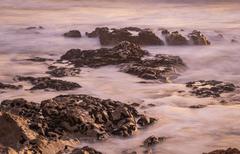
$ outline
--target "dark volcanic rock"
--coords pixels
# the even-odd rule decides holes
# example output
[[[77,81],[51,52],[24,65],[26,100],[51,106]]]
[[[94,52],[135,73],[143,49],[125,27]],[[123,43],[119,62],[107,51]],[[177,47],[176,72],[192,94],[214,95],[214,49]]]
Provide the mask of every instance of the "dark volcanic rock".
[[[170,33],[165,36],[166,41],[168,45],[188,45],[188,40],[177,31]]]
[[[34,57],[32,58],[26,59],[27,61],[40,62],[53,61],[53,59],[46,58],[38,57]]]
[[[236,148],[229,148],[225,150],[220,149],[222,150],[215,150],[211,152],[207,153],[202,153],[205,154],[240,154],[240,150],[239,150]]]
[[[199,81],[190,82],[186,83],[187,88],[188,87],[193,89],[192,90],[191,93],[197,96],[202,97],[220,97],[220,94],[229,92],[233,92],[236,88],[237,87],[233,84],[229,83],[225,83],[221,81],[209,80],[210,81],[201,80]]]
[[[77,30],[72,30],[63,34],[65,35],[63,36],[68,37],[78,38],[82,37],[81,32]]]
[[[57,67],[48,67],[51,69],[45,73],[47,73],[54,77],[59,77],[72,76],[76,76],[80,74],[81,70],[78,68],[73,68]]]
[[[16,90],[21,88],[23,86],[18,85],[20,86],[17,86],[9,84],[5,84],[0,82],[0,89],[15,89]]]
[[[28,81],[32,84],[35,85],[29,90],[48,89],[53,89],[58,91],[71,90],[76,89],[82,87],[78,84],[73,82],[64,81],[62,80],[52,79],[48,77],[28,77],[18,76],[15,78],[19,81]]]
[[[22,99],[6,100],[1,103],[0,108],[0,112],[7,112],[27,119],[29,123],[29,128],[41,135],[50,139],[54,139],[59,138],[65,134],[78,134],[82,136],[90,137],[101,140],[111,135],[123,136],[124,137],[133,135],[135,131],[137,131],[138,124],[136,122],[140,115],[135,108],[131,106],[118,101],[109,100],[105,100],[93,97],[86,95],[61,95],[51,99],[43,101],[39,104],[31,102],[27,102],[26,100]],[[146,123],[148,124],[148,120]]]
[[[127,41],[141,45],[162,45],[164,44],[162,40],[158,37],[151,31],[147,29],[142,29],[135,27],[129,27],[118,29],[110,29],[106,27],[97,27],[94,31],[90,33],[86,33],[87,36],[90,37],[99,37],[101,45],[114,45],[119,43],[123,41]],[[136,35],[132,34],[135,33],[136,33]]]
[[[159,137],[152,136],[148,137],[148,138],[144,140],[144,145],[148,147],[158,144],[161,142],[162,142],[167,139],[164,137]]]
[[[90,147],[86,146],[85,147],[78,149],[80,148],[75,149],[70,153],[72,154],[102,154],[102,153]]]
[[[91,67],[96,67],[108,65],[113,65],[134,61],[139,61],[143,56],[148,54],[149,53],[144,50],[143,50],[138,46],[132,43],[124,41],[120,43],[116,46],[112,48],[108,49],[109,48],[103,48],[95,50],[88,50],[72,49],[70,50],[65,54],[61,57],[61,60],[67,60],[75,65],[75,66],[80,67],[85,65]]]
[[[133,63],[127,64],[122,66],[121,70],[124,72],[134,75],[135,75],[141,78],[148,79],[156,80],[154,79],[160,80],[164,82],[168,82],[168,81],[177,77],[178,75],[176,71],[181,68],[185,68],[186,66],[180,57],[176,56],[165,55],[163,54],[159,54],[152,58],[144,59],[140,61]]]
[[[210,45],[210,41],[208,41],[208,40],[200,31],[194,30],[192,33],[188,34],[188,36],[190,39],[190,41],[192,41],[194,45]]]

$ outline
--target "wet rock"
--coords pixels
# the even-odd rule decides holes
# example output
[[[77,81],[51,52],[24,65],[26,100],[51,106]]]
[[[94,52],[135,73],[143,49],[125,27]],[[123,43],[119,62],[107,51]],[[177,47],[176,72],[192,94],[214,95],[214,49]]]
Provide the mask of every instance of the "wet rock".
[[[166,29],[165,29],[164,30],[163,29],[161,33],[163,34],[161,35],[167,35],[171,33]]]
[[[186,87],[188,87],[192,89],[191,93],[197,96],[202,97],[221,97],[219,96],[223,93],[232,92],[236,89],[236,86],[234,84],[230,83],[225,83],[221,81],[211,80],[207,81],[203,80],[198,81],[190,82],[186,83]]]
[[[144,79],[155,80],[159,80],[163,82],[168,82],[173,79],[177,78],[178,75],[177,70],[179,70],[185,68],[186,66],[180,57],[176,56],[172,56],[168,55],[159,54],[152,58],[150,58],[144,59],[140,61],[133,63],[126,64],[121,66],[121,71],[137,76]]]
[[[80,74],[81,70],[78,68],[74,68],[58,67],[49,67],[50,70],[45,73],[47,73],[54,77],[58,77],[73,76],[78,76]]]
[[[72,30],[63,34],[65,35],[63,36],[67,37],[80,38],[82,37],[81,32],[77,30]]]
[[[40,62],[53,61],[53,59],[47,58],[38,57],[34,57],[32,58],[26,59],[27,61]]]
[[[144,116],[146,115],[141,115],[137,122],[140,126],[144,127],[154,124],[157,120],[157,119],[150,117]]]
[[[86,146],[82,148],[80,148],[75,149],[70,153],[73,154],[102,154],[102,153],[98,151],[93,148]]]
[[[18,76],[17,75],[16,80],[21,81],[28,81],[32,84],[35,85],[29,90],[36,90],[45,89],[43,90],[51,89],[59,91],[69,90],[73,90],[81,87],[78,83],[70,82],[61,80],[53,79],[52,79],[48,77],[28,77]]]
[[[86,33],[86,35],[89,37],[99,37],[101,45],[114,45],[119,43],[123,41],[127,41],[141,45],[162,45],[164,44],[162,40],[158,37],[151,31],[148,29],[142,29],[135,27],[127,27],[119,29],[114,29],[116,28],[110,29],[106,27],[97,27],[94,31],[90,33]]]
[[[240,154],[240,150],[239,150],[236,148],[229,148],[225,150],[220,149],[222,150],[215,150],[211,152],[207,153],[202,153],[205,154]]]
[[[137,130],[138,125],[136,121],[139,117],[139,114],[135,108],[131,106],[118,101],[109,100],[105,100],[93,97],[86,95],[61,95],[51,99],[42,101],[40,105],[36,103],[30,102],[23,99],[7,100],[3,101],[0,106],[0,110],[3,112],[8,112],[17,115],[26,119],[28,119],[28,127],[40,135],[45,137],[51,140],[55,140],[62,137],[66,134],[79,134],[82,136],[91,137],[94,139],[102,140],[109,136],[113,135],[122,136],[124,137],[133,135]],[[148,123],[152,121],[151,120],[146,122]]]
[[[188,34],[188,38],[189,36],[191,43],[192,41],[194,45],[210,45],[210,42],[200,31],[194,30],[192,33]]]
[[[80,67],[85,65],[91,67],[96,67],[108,65],[113,65],[134,61],[139,61],[143,56],[148,54],[148,52],[144,50],[143,50],[138,46],[132,43],[124,41],[120,43],[116,46],[112,48],[103,48],[95,50],[88,50],[72,49],[70,50],[65,54],[61,57],[61,60],[67,60],[75,65],[75,66]]]
[[[161,137],[152,136],[148,137],[148,138],[144,140],[144,146],[148,147],[153,146],[162,142],[166,140],[166,138],[165,137]]]
[[[136,107],[139,107],[141,105],[138,103],[133,103],[129,105]]]
[[[27,27],[26,30],[32,30],[39,29],[40,30],[45,28],[41,26],[35,27],[37,26],[30,26],[32,27]]]
[[[170,33],[165,36],[166,41],[168,45],[188,45],[188,40],[177,31]]]
[[[0,89],[15,89],[16,90],[21,88],[23,87],[19,85],[17,86],[9,84],[1,83],[0,81]]]
[[[206,107],[206,105],[199,104],[197,105],[193,105],[189,106],[189,108],[194,109],[198,109]]]

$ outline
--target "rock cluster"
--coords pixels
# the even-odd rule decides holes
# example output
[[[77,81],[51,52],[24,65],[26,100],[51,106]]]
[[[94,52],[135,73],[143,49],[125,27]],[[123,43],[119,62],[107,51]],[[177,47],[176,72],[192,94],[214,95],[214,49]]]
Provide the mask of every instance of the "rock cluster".
[[[72,76],[76,76],[80,74],[81,70],[78,68],[72,68],[60,67],[50,66],[49,68],[50,70],[45,73],[47,73],[54,77],[59,77]]]
[[[109,136],[113,135],[122,136],[124,137],[133,135],[137,131],[138,127],[139,120],[144,117],[142,114],[140,119],[139,117],[140,115],[136,109],[131,106],[118,101],[109,100],[105,100],[86,95],[80,95],[61,95],[51,99],[43,101],[39,104],[27,101],[23,99],[6,100],[1,103],[0,108],[0,112],[7,112],[27,119],[28,121],[29,128],[38,134],[42,136],[46,137],[50,139],[57,139],[62,137],[68,134],[77,134],[81,136],[91,137],[94,139],[102,140]],[[145,123],[145,125],[152,124],[150,123]]]
[[[229,148],[225,150],[215,150],[211,152],[207,153],[202,153],[205,154],[240,154],[240,150],[239,150],[236,148]]]
[[[171,33],[167,30],[163,30],[162,33],[165,37],[165,39],[168,45],[210,45],[210,41],[199,31],[195,30],[188,34],[187,38],[182,35],[177,31],[171,32]]]
[[[236,86],[234,84],[230,83],[225,83],[221,81],[211,80],[207,81],[203,80],[198,81],[190,82],[186,83],[186,86],[192,89],[191,93],[197,96],[202,97],[221,97],[219,96],[223,93],[232,92],[236,89]]]
[[[158,37],[151,31],[148,29],[142,29],[135,27],[128,27],[117,29],[114,28],[110,29],[107,27],[97,27],[95,30],[90,33],[86,33],[87,36],[90,37],[99,37],[99,38],[101,45],[114,45],[119,43],[123,41],[127,41],[141,45],[162,45],[164,44],[162,40]]]
[[[70,31],[63,34],[64,37],[68,37],[77,38],[81,38],[82,36],[80,31],[76,30],[70,30]]]
[[[23,86],[18,85],[20,86],[17,86],[9,84],[1,83],[0,81],[0,89],[15,89],[16,90],[21,88]]]
[[[159,137],[152,136],[148,137],[148,138],[144,140],[144,146],[149,147],[160,143],[161,142],[162,142],[167,139],[164,137]]]
[[[102,154],[102,152],[100,152],[90,147],[86,146],[85,147],[79,148],[74,149],[71,153],[72,154]]]
[[[72,49],[70,50],[65,54],[61,57],[61,60],[67,60],[74,64],[75,66],[80,67],[85,65],[91,67],[96,67],[108,65],[113,65],[134,61],[139,61],[143,56],[148,54],[149,53],[144,50],[143,50],[138,46],[132,43],[124,41],[112,48],[103,48],[95,50],[88,50]]]
[[[122,65],[124,66],[120,69],[124,72],[131,74],[136,75],[141,78],[148,79],[156,79],[160,80],[164,82],[168,82],[171,79],[173,79],[177,77],[178,76],[177,71],[177,70],[181,68],[185,68],[186,66],[180,57],[176,56],[167,55],[161,54],[159,54],[152,58],[150,58],[144,59],[140,61],[137,62],[124,65]]]
[[[51,89],[59,91],[72,90],[82,87],[77,83],[71,82],[61,80],[53,79],[52,79],[48,77],[30,77],[18,76],[17,75],[16,80],[21,81],[27,81],[34,85],[30,90],[36,90],[45,89],[43,90]]]

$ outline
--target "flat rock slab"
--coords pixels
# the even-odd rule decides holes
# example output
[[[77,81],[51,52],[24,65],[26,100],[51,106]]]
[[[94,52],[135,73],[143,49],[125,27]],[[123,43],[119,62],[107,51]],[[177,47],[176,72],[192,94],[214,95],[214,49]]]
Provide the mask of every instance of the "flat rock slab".
[[[111,29],[107,27],[97,27],[95,30],[90,33],[86,33],[86,35],[89,37],[99,37],[99,38],[101,45],[115,45],[123,41],[127,41],[140,45],[163,45],[164,43],[161,39],[150,30],[148,29],[142,29],[135,27],[128,27],[117,29],[113,28]]]
[[[45,89],[43,90],[51,89],[59,91],[73,90],[79,88],[81,88],[81,86],[77,83],[65,81],[62,80],[52,79],[48,77],[31,77],[17,76],[15,79],[19,81],[27,81],[34,85],[30,90],[36,90]]]
[[[186,83],[186,87],[188,87],[192,89],[190,92],[195,95],[201,97],[221,97],[219,96],[223,93],[233,92],[237,87],[234,84],[230,83],[226,83],[221,81],[211,80],[206,81],[204,80],[198,80],[200,81],[195,81]]]

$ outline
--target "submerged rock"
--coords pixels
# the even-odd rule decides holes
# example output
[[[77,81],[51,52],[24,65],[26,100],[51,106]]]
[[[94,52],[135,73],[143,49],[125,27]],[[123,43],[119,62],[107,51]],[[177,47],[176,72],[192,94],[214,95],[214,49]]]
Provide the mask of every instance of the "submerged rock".
[[[32,58],[26,59],[27,61],[40,62],[53,61],[53,59],[47,58],[38,57],[34,57]]]
[[[210,42],[200,31],[194,30],[192,33],[188,34],[188,38],[189,36],[191,43],[192,41],[194,45],[210,45]]]
[[[144,146],[148,146],[147,147],[153,146],[162,142],[167,139],[164,137],[159,137],[152,136],[148,137],[148,138],[144,140]]]
[[[35,85],[29,90],[34,90],[45,89],[43,90],[49,89],[53,89],[59,91],[69,90],[73,90],[81,87],[78,83],[70,82],[61,80],[53,79],[52,79],[48,77],[28,77],[18,76],[15,78],[19,81],[28,81],[32,84]]]
[[[82,148],[77,148],[72,151],[71,154],[102,154],[102,153],[90,147],[86,146]]]
[[[17,86],[9,84],[1,83],[0,81],[0,89],[15,89],[16,90],[22,88],[22,86],[20,85]]]
[[[205,154],[240,154],[240,150],[239,150],[236,148],[229,148],[225,150],[221,149],[222,150],[215,150],[211,152],[207,153],[202,153]]]
[[[119,43],[123,41],[127,41],[141,45],[162,45],[164,44],[162,40],[158,37],[151,31],[148,29],[142,29],[135,27],[128,27],[117,29],[114,28],[110,29],[107,27],[97,27],[94,31],[90,33],[86,33],[87,36],[90,37],[99,37],[101,45],[114,45]]]
[[[152,58],[150,58],[144,59],[140,61],[134,63],[130,63],[122,66],[121,70],[124,72],[137,76],[144,79],[159,80],[166,82],[170,81],[171,79],[175,79],[178,75],[177,70],[180,70],[181,68],[185,68],[186,66],[180,57],[176,56],[167,55],[161,54],[159,54]]]
[[[82,37],[81,32],[77,30],[70,30],[70,31],[63,34],[65,37],[69,37],[78,38]]]
[[[72,76],[76,76],[80,74],[81,70],[78,68],[74,68],[58,67],[52,67],[54,66],[48,68],[51,69],[45,73],[47,73],[54,77],[59,77]]]
[[[188,45],[188,40],[177,31],[170,33],[166,33],[166,34],[165,38],[168,45]]]
[[[141,115],[137,122],[140,126],[144,127],[154,124],[157,120],[157,119],[150,117],[144,116],[146,115]]]
[[[30,26],[32,27],[27,27],[26,30],[32,30],[39,29],[40,30],[45,28],[41,26],[39,26],[35,27],[37,26]]]
[[[191,93],[197,96],[202,97],[221,97],[219,96],[223,93],[232,92],[236,89],[236,86],[234,84],[230,83],[225,83],[221,81],[211,80],[207,81],[203,80],[198,81],[190,82],[186,83],[186,86],[192,89]]]
[[[197,105],[193,105],[189,106],[189,108],[194,109],[198,109],[206,107],[206,105],[199,104]]]
[[[61,60],[67,60],[75,65],[75,66],[80,67],[85,65],[91,67],[96,67],[108,65],[113,65],[134,61],[139,61],[143,56],[148,54],[149,53],[144,50],[142,50],[139,46],[129,42],[124,41],[120,43],[116,46],[112,48],[103,48],[95,50],[88,50],[72,49],[70,50],[65,54],[61,57]]]

